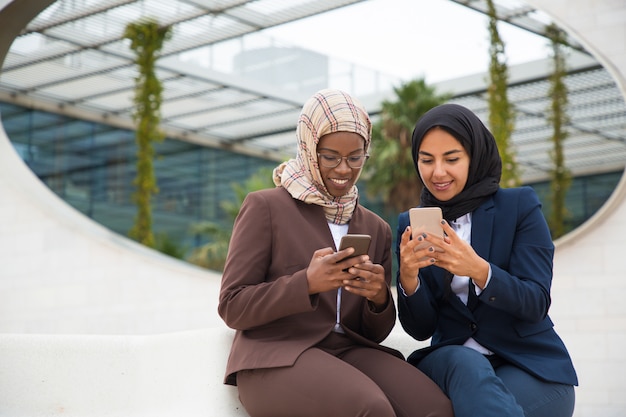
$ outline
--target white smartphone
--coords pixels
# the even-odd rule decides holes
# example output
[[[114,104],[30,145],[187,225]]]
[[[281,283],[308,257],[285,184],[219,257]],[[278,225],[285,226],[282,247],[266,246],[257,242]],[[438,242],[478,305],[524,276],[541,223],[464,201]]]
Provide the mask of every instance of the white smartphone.
[[[409,211],[409,217],[412,230],[412,236],[415,240],[418,236],[418,235],[424,232],[444,237],[444,234],[441,223],[442,219],[442,212],[440,207],[420,207],[418,208],[411,208]],[[424,242],[417,247],[421,249],[430,245],[430,242]]]
[[[347,234],[342,237],[340,243],[339,250],[345,249],[349,247],[354,247],[355,251],[350,257],[368,254],[369,247],[371,242],[371,236],[364,234]]]

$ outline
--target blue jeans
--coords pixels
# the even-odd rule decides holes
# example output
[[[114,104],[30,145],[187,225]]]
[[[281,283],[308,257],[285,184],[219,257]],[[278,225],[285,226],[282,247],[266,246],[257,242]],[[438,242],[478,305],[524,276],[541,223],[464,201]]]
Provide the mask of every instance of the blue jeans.
[[[442,347],[430,353],[419,363],[418,368],[436,382],[451,400],[456,417],[571,417],[574,411],[575,395],[574,386],[542,381],[515,366],[507,363],[494,368],[486,357],[473,349],[462,346],[453,345]]]

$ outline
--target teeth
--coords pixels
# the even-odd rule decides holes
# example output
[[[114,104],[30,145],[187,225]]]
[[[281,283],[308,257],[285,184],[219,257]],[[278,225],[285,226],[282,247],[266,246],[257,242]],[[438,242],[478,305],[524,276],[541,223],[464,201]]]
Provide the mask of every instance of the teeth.
[[[338,184],[344,184],[348,182],[348,180],[346,179],[333,179],[332,181]]]

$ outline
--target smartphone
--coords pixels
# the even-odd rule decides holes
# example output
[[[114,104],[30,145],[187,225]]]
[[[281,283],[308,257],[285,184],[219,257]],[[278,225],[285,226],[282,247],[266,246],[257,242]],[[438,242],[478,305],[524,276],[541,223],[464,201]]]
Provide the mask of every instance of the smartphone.
[[[442,219],[442,212],[440,207],[420,207],[418,208],[411,208],[409,211],[409,217],[412,230],[412,237],[415,239],[420,234],[424,232],[435,235],[444,236],[444,234],[441,223]],[[417,247],[421,249],[430,245],[430,242],[424,242]]]
[[[342,237],[340,243],[339,250],[345,249],[349,247],[354,247],[355,251],[350,257],[368,254],[369,247],[371,242],[371,236],[364,234],[347,234]]]

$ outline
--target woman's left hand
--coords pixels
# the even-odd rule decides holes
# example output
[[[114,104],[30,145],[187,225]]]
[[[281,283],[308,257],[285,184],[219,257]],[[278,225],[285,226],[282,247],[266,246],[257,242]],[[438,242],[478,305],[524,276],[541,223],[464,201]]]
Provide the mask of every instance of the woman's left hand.
[[[377,307],[383,308],[388,303],[388,291],[385,279],[385,271],[382,265],[372,263],[371,260],[363,263],[357,264],[348,269],[348,273],[354,275],[353,279],[343,281],[344,287],[347,291],[365,297]]]
[[[432,256],[435,260],[435,265],[445,269],[455,275],[462,276],[468,276],[474,281],[476,285],[482,289],[486,284],[489,271],[489,264],[475,252],[471,245],[459,237],[454,230],[448,223],[444,221],[442,227],[446,235],[442,248],[443,252],[435,251]]]

